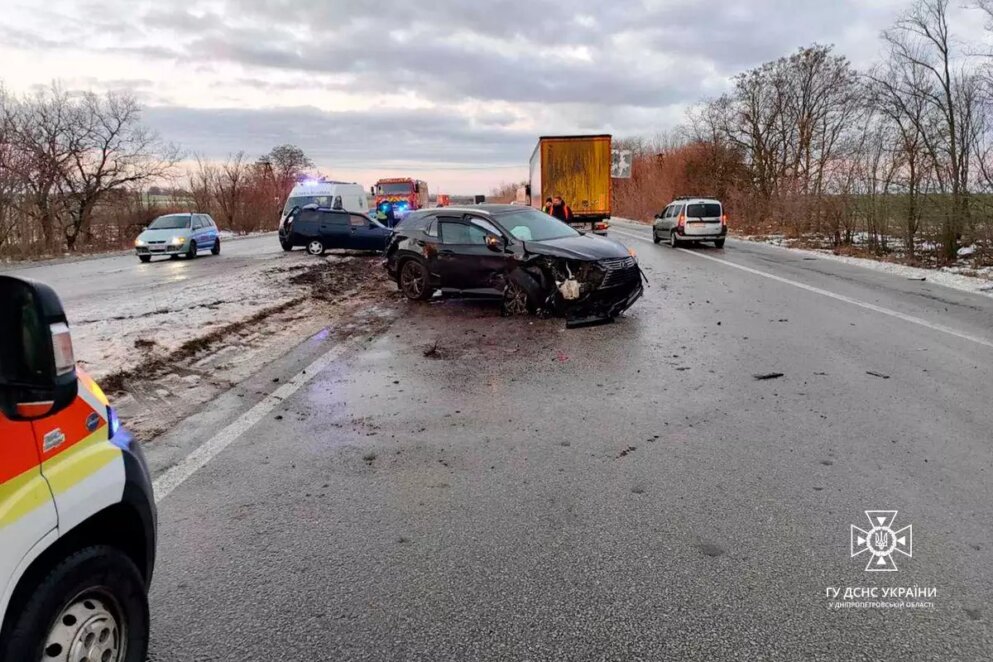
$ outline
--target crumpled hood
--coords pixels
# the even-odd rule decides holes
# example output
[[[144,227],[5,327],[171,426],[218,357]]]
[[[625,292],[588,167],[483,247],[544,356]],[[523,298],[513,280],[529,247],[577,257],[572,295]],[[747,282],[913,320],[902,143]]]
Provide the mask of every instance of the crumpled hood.
[[[524,248],[529,253],[570,259],[594,261],[609,258],[621,258],[629,256],[628,249],[616,241],[593,234],[587,234],[578,236],[542,241],[524,241]]]
[[[160,230],[144,230],[137,238],[145,242],[154,241],[169,241],[174,237],[179,236],[186,237],[190,234],[190,229],[164,229]]]

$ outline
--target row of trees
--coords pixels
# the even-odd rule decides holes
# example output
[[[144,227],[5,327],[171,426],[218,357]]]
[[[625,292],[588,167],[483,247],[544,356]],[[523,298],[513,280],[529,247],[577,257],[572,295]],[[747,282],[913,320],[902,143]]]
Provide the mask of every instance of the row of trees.
[[[161,212],[198,210],[212,214],[222,228],[243,232],[273,228],[284,200],[295,182],[314,165],[301,149],[285,144],[254,160],[241,152],[218,164],[194,156],[192,167],[183,167],[182,154],[142,124],[140,106],[131,95],[112,92],[102,96],[92,93],[73,94],[55,86],[26,95],[14,96],[0,88],[0,254],[19,257],[85,249],[90,250],[127,247],[141,228]]]
[[[140,108],[132,97],[112,93],[102,97],[91,93],[71,95],[57,87],[24,97],[13,97],[0,89],[0,249],[15,244],[72,250],[94,238],[93,222],[102,203],[130,189],[138,189],[169,173],[179,159],[176,149],[162,143],[139,122]]]
[[[961,46],[949,29],[948,0],[920,0],[884,35],[886,59],[867,71],[859,71],[829,46],[814,45],[736,76],[732,90],[695,108],[680,133],[661,140],[631,144],[638,154],[632,179],[615,187],[615,200],[643,217],[665,201],[652,199],[651,209],[641,209],[656,185],[667,195],[682,193],[719,195],[729,204],[737,227],[753,231],[827,237],[839,246],[859,238],[873,252],[889,252],[898,247],[910,260],[952,261],[963,244],[976,242],[990,250],[993,233],[989,194],[993,189],[993,72],[977,47]],[[993,18],[993,1],[976,7]]]

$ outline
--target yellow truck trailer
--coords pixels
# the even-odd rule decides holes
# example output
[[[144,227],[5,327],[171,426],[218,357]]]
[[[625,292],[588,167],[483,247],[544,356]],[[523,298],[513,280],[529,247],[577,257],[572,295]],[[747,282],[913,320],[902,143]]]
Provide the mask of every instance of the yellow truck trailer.
[[[573,212],[575,224],[581,223],[596,232],[606,231],[606,221],[611,215],[611,135],[586,135],[582,136],[546,136],[540,138],[530,160],[529,194],[531,206],[542,210],[546,198],[558,196],[562,197]]]

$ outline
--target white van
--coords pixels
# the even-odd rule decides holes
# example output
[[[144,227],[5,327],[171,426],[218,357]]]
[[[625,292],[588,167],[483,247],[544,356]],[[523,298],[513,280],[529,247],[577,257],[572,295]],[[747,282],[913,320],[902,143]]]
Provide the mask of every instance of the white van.
[[[334,208],[340,204],[340,208],[347,211],[364,215],[368,214],[370,208],[366,191],[360,184],[332,181],[307,181],[296,185],[289,194],[281,213],[279,227],[282,227],[289,212],[296,207],[302,207],[313,204],[326,208]]]

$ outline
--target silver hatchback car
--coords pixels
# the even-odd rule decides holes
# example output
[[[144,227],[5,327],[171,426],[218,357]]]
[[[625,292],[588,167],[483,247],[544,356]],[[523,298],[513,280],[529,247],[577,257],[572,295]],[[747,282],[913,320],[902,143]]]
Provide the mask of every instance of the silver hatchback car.
[[[673,248],[682,243],[712,241],[717,248],[723,248],[727,232],[727,219],[720,201],[710,198],[680,197],[671,202],[660,214],[656,215],[653,225],[653,239],[656,244],[666,240]]]
[[[147,263],[156,255],[170,256],[174,258],[183,255],[189,258],[195,258],[200,250],[210,250],[211,254],[216,255],[220,254],[220,237],[216,224],[209,215],[197,213],[181,213],[161,216],[155,219],[135,240],[135,249],[140,261]]]

